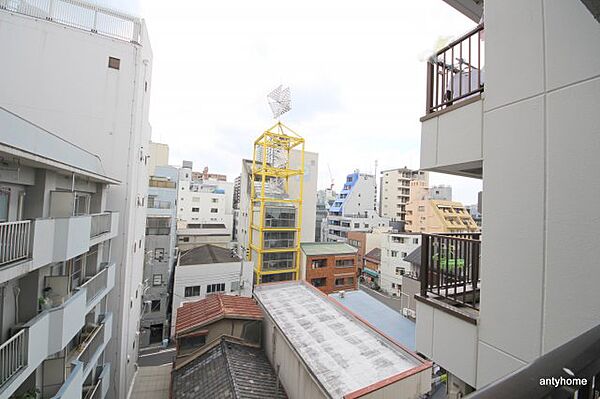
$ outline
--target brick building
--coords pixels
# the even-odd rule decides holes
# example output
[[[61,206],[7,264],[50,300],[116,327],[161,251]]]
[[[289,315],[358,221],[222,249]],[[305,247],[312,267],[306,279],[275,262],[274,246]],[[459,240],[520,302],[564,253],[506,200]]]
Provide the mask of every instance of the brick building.
[[[345,243],[333,243],[322,242],[318,243],[301,243],[301,255],[300,274],[302,279],[316,287],[326,294],[328,294],[342,290],[353,290],[357,289],[358,261],[357,248]]]

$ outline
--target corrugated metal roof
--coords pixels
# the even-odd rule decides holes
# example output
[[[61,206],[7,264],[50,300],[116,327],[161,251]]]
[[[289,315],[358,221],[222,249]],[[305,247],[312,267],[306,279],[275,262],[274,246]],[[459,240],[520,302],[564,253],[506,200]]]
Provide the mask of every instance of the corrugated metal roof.
[[[259,347],[226,337],[223,337],[218,344],[208,348],[193,359],[187,360],[185,364],[173,370],[173,377],[172,386],[174,398],[181,399],[216,398],[247,399],[261,399],[265,398],[286,399],[287,397],[282,385],[277,383],[277,378],[269,362],[264,353]]]
[[[301,243],[301,248],[304,253],[309,256],[322,255],[334,255],[353,254],[357,253],[358,249],[346,243],[314,242],[316,243]]]
[[[231,250],[210,244],[206,244],[181,253],[179,266],[191,265],[208,264],[223,263],[240,262],[240,258],[232,253]]]
[[[200,327],[224,318],[236,318],[258,320],[263,320],[263,315],[261,309],[252,298],[220,294],[213,294],[204,299],[194,302],[187,302],[177,309],[176,328],[176,336],[192,328]]]

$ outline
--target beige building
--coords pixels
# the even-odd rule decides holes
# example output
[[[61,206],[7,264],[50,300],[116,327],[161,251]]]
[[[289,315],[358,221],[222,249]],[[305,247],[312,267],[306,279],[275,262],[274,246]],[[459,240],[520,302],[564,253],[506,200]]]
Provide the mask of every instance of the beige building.
[[[168,165],[169,155],[169,145],[162,143],[158,143],[150,141],[149,153],[148,168],[148,172],[149,176],[153,176],[155,171],[156,166],[163,166]]]
[[[429,177],[427,172],[416,170],[412,170],[405,167],[403,168],[385,170],[381,171],[379,201],[379,208],[380,216],[398,220],[405,220],[406,210],[406,206],[410,199],[410,186],[412,181],[419,181],[424,183],[427,188]]]
[[[423,181],[412,181],[410,184],[411,194],[410,201],[406,206],[406,221],[405,228],[407,232],[476,232],[480,229],[462,203],[454,201],[429,199],[428,190]]]

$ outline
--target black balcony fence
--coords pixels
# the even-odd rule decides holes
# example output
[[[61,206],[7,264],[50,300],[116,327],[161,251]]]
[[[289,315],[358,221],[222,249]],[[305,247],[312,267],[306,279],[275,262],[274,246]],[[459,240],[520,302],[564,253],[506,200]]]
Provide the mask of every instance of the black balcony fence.
[[[483,91],[484,87],[484,58],[483,23],[466,34],[436,52],[429,60],[427,64],[427,80],[426,115],[435,112],[461,101],[474,96]]]
[[[421,264],[419,272],[419,277],[421,281],[421,296],[426,297],[431,294],[458,306],[464,306],[477,309],[479,305],[479,288],[481,233],[453,233],[427,234],[423,233],[422,237],[421,256]]]

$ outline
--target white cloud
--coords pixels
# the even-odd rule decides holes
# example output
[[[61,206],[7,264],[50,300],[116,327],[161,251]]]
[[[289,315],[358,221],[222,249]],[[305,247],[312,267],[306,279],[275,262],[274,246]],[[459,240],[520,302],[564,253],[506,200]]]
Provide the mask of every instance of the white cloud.
[[[406,1],[390,0],[355,1],[351,0],[308,0],[297,2],[280,0],[164,1],[147,1],[130,3],[131,12],[141,13],[147,22],[154,53],[151,110],[154,140],[170,144],[172,163],[180,163],[182,159],[193,160],[198,168],[208,165],[214,172],[225,172],[231,179],[240,172],[242,158],[250,157],[254,138],[273,123],[265,96],[277,84],[291,85],[293,100],[292,111],[282,119],[306,138],[307,149],[318,152],[320,160],[319,187],[330,185],[328,164],[338,187],[354,168],[372,172],[376,159],[381,169],[405,166],[417,167],[419,163],[420,117],[424,113],[425,93],[425,65],[420,59],[431,51],[439,37],[458,36],[472,27],[473,23],[439,0]],[[442,175],[431,180],[436,183],[452,184],[456,200],[474,203],[482,183],[469,179],[460,179]]]

